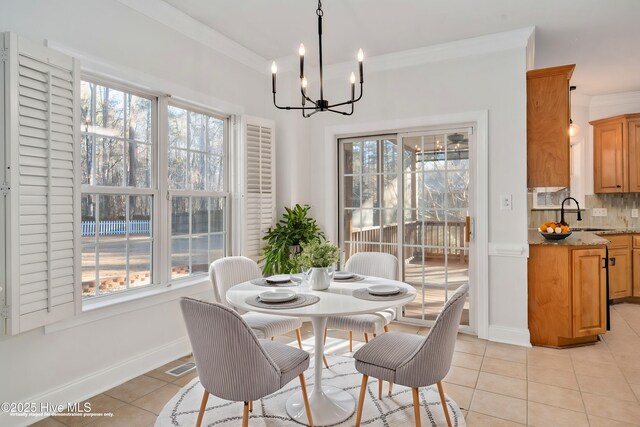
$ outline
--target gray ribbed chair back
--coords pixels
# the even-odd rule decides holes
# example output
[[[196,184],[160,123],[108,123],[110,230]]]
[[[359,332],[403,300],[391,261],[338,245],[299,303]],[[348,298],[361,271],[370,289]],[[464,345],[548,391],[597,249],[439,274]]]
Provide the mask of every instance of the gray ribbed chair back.
[[[345,270],[358,274],[379,277],[394,280],[398,280],[398,259],[391,254],[378,252],[360,252],[351,256],[346,263]]]
[[[437,383],[443,379],[449,371],[455,346],[461,314],[464,306],[468,289],[468,284],[463,284],[452,296],[445,305],[442,311],[437,317],[433,327],[421,346],[417,348],[413,355],[407,358],[407,361],[396,370],[396,383],[410,387],[419,387]]]
[[[200,381],[208,392],[223,399],[234,401],[251,401],[256,400],[276,391],[281,387],[280,383],[281,371],[265,351],[251,329],[235,311],[220,304],[205,302],[183,297],[180,302],[195,360]]]
[[[249,258],[242,256],[232,256],[219,259],[210,264],[209,273],[214,290],[214,294],[217,302],[231,308],[231,306],[226,299],[226,294],[229,289],[238,284],[254,279],[262,277],[262,273],[257,263]]]

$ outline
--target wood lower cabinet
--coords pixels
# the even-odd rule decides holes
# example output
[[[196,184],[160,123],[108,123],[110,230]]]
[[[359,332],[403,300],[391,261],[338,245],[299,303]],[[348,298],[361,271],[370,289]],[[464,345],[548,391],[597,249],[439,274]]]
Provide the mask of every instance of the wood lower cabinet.
[[[540,245],[530,245],[528,268],[528,319],[531,343],[537,345],[560,347],[596,341],[598,335],[606,332],[606,309],[607,305],[606,284],[606,271],[604,267],[605,250],[604,246],[590,246]]]
[[[622,249],[609,249],[609,298],[612,299],[627,297],[632,295],[632,251],[628,248]]]
[[[633,263],[632,287],[632,295],[636,297],[640,297],[640,249],[633,249],[632,253]]]

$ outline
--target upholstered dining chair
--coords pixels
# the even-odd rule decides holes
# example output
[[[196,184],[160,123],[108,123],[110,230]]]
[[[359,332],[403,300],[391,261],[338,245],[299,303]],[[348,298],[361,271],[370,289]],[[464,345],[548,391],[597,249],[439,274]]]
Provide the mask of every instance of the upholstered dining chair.
[[[197,420],[196,427],[200,427],[210,393],[224,400],[244,402],[242,426],[247,427],[251,402],[278,391],[295,378],[299,378],[305,408],[310,425],[313,426],[312,416],[308,402],[304,372],[309,367],[309,353],[284,344],[259,339],[242,317],[232,309],[217,303],[210,303],[189,298],[182,298],[180,303],[192,349],[198,375],[204,391]]]
[[[412,388],[416,427],[421,427],[418,388],[437,384],[444,413],[449,427],[452,426],[441,381],[449,371],[455,346],[458,328],[468,289],[468,284],[463,284],[446,303],[429,333],[426,337],[403,333],[390,333],[379,336],[357,351],[354,355],[356,369],[363,374],[356,419],[356,427],[360,426],[365,393],[369,376]]]
[[[395,309],[388,309],[376,313],[341,316],[330,317],[327,322],[327,329],[336,329],[349,331],[349,351],[353,352],[353,331],[364,334],[365,342],[369,342],[369,334],[375,336],[382,331],[387,332],[389,324],[395,316]],[[351,256],[346,263],[345,270],[351,272],[362,275],[379,277],[394,280],[398,280],[398,261],[396,257],[390,254],[375,252],[360,252]]]
[[[241,256],[232,256],[216,260],[210,265],[209,274],[214,290],[214,294],[216,301],[228,307],[233,308],[226,300],[226,294],[229,289],[238,284],[254,279],[262,277],[262,273],[257,263],[249,258]],[[247,312],[241,314],[246,322],[255,332],[258,337],[266,339],[285,334],[295,329],[299,348],[302,349],[302,345],[300,329],[302,325],[302,319],[294,317]]]

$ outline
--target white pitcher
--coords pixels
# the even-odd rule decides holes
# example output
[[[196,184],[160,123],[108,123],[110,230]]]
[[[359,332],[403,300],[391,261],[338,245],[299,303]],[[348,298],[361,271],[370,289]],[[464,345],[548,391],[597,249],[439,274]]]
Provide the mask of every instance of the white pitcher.
[[[312,290],[325,290],[329,288],[334,272],[333,267],[326,267],[324,268],[311,268],[309,274],[309,284]]]

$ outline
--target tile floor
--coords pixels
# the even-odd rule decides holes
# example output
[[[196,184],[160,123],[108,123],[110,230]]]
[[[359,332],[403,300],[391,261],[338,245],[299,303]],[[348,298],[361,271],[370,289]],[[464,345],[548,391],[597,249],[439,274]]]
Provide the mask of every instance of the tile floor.
[[[612,306],[612,330],[603,336],[603,340],[594,345],[564,350],[535,347],[529,349],[484,341],[468,335],[459,334],[451,370],[445,380],[445,391],[463,410],[468,426],[570,426],[615,427],[640,425],[640,306],[625,303]],[[98,419],[53,417],[40,421],[37,426],[151,426],[164,405],[178,390],[196,375],[192,373],[176,380],[163,372],[191,358],[186,357],[156,369],[90,399],[94,412],[113,412],[114,417]],[[340,331],[330,331],[327,343],[327,352],[338,354],[348,353],[347,334]],[[425,335],[429,329],[393,323],[392,330]],[[314,344],[310,325],[305,324],[304,331],[305,346]],[[278,341],[295,344],[295,335],[278,337]],[[355,348],[363,344],[357,341]]]

